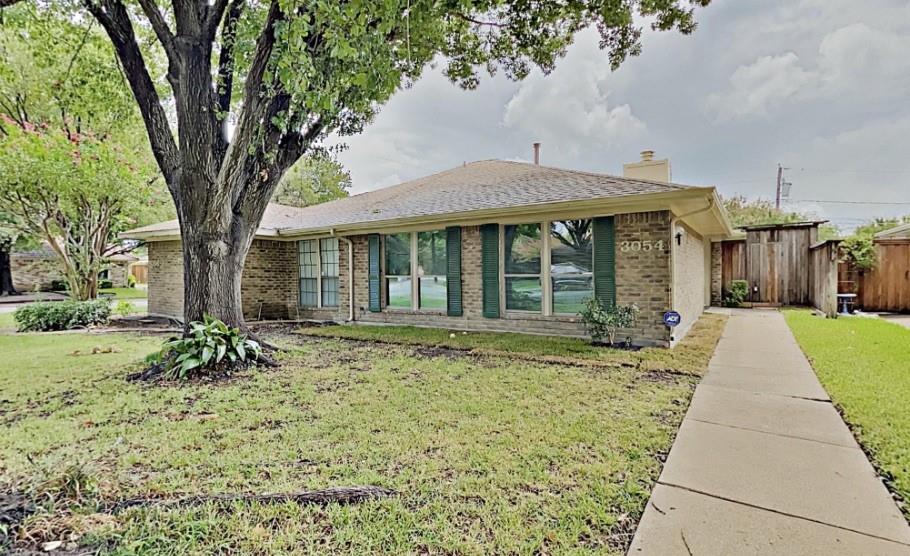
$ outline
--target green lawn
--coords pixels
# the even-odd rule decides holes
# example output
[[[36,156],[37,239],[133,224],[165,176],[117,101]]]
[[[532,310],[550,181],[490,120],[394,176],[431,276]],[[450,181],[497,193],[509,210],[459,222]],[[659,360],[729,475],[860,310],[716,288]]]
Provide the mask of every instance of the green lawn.
[[[100,289],[100,295],[110,295],[117,299],[147,299],[147,289],[121,287],[117,287],[115,288]]]
[[[0,331],[5,330],[13,330],[17,327],[12,312],[5,312],[0,314]]]
[[[67,465],[77,464],[97,481],[97,489],[83,505],[62,501],[29,518],[16,534],[23,544],[33,546],[75,532],[81,544],[118,554],[415,554],[621,554],[626,547],[699,378],[675,372],[703,371],[722,327],[722,317],[709,316],[677,351],[638,351],[638,366],[602,367],[528,360],[480,353],[436,352],[423,346],[357,342],[284,333],[268,337],[286,347],[280,369],[242,374],[227,382],[170,386],[125,383],[124,376],[131,363],[157,347],[159,339],[121,335],[72,334],[0,336],[0,428],[0,491],[45,492],[48,479],[59,479]],[[185,494],[286,492],[350,485],[379,485],[397,490],[397,497],[346,506],[265,505],[236,503],[226,510],[209,505],[180,508],[134,508],[112,516],[97,514],[98,504],[135,496],[173,497]],[[582,344],[547,338],[551,345],[583,351]],[[503,352],[503,344],[489,335],[483,341]],[[599,348],[601,358],[628,356]],[[114,353],[91,354],[93,347],[114,348]],[[678,370],[672,353],[681,353]]]
[[[786,318],[802,348],[809,357],[821,382],[865,449],[871,456],[878,468],[888,477],[892,487],[905,500],[910,500],[910,330],[883,320],[868,318],[819,319],[807,311],[785,311]]]

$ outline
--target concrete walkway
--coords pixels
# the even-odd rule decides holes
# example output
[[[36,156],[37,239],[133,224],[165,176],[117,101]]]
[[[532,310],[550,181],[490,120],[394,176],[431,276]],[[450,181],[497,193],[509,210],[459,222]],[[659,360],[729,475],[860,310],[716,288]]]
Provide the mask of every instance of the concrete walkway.
[[[910,555],[910,527],[828,398],[780,313],[768,310],[733,311],[706,376],[698,388],[634,538],[628,554],[700,556],[737,554],[826,555]]]

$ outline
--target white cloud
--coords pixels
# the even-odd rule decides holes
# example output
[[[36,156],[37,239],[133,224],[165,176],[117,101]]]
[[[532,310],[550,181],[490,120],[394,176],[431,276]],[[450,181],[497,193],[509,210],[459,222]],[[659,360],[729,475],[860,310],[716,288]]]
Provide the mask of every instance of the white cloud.
[[[722,121],[748,117],[767,116],[770,110],[790,99],[806,95],[806,91],[815,87],[816,75],[802,67],[798,56],[793,51],[777,56],[763,56],[748,65],[738,67],[731,77],[729,90],[725,93],[709,95],[706,106]]]
[[[820,39],[815,64],[809,68],[793,51],[774,56],[762,56],[748,64],[739,66],[732,74],[726,92],[709,94],[705,107],[720,121],[770,116],[776,108],[791,102],[817,101],[821,98],[864,102],[903,96],[910,83],[910,57],[906,54],[909,41],[906,35],[884,28],[874,29],[865,23],[851,23],[826,34]]]
[[[634,115],[630,104],[613,105],[607,81],[611,75],[608,62],[598,50],[582,43],[578,49],[565,59],[551,75],[545,76],[537,73],[527,79],[505,106],[502,123],[505,128],[525,132],[558,152],[574,155],[587,148],[608,149],[629,145],[641,140],[646,130],[646,124]]]

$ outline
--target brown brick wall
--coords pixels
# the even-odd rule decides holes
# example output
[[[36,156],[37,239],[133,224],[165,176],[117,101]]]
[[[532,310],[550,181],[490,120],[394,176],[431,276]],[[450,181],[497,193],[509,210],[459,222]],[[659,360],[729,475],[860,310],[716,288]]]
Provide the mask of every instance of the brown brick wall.
[[[442,311],[384,310],[375,314],[368,309],[367,235],[349,237],[353,245],[354,316],[356,321],[367,323],[405,324],[442,327],[460,330],[489,330],[584,336],[584,328],[578,317],[507,314],[497,320],[482,317],[481,252],[479,226],[463,227],[462,243],[463,317],[449,317]],[[636,329],[623,332],[621,337],[632,336],[637,343],[668,345],[670,334],[661,321],[669,303],[670,273],[670,215],[668,211],[653,212],[618,215],[616,219],[617,302],[624,305],[636,304],[641,310]],[[251,247],[243,277],[244,312],[249,317],[255,317],[262,301],[264,318],[290,318],[344,321],[348,319],[348,246],[344,240],[339,241],[340,282],[338,308],[310,309],[298,307],[297,242],[256,241]],[[182,314],[182,269],[179,242],[156,242],[150,244],[149,258],[150,288],[149,304],[151,313]],[[663,250],[622,250],[623,242],[643,242],[663,242]]]
[[[155,315],[164,315],[182,318],[184,297],[183,290],[183,269],[181,241],[176,241],[148,242],[148,313]]]
[[[722,242],[712,242],[711,247],[711,305],[722,305]]]
[[[296,306],[297,294],[296,286],[297,276],[296,242],[255,240],[248,253],[242,279],[242,305],[246,319],[257,319],[261,308],[263,319],[284,319],[294,315],[288,309]],[[177,241],[149,242],[149,279],[148,312],[154,314],[183,317],[183,272],[181,242]]]
[[[615,218],[617,305],[636,305],[640,310],[635,329],[622,334],[631,336],[637,341],[642,340],[663,345],[669,343],[669,331],[663,323],[663,314],[669,307],[670,267],[670,214],[667,210],[641,213],[620,214]],[[663,249],[633,250],[634,242],[650,241],[652,246],[662,241]]]
[[[279,241],[255,240],[251,246],[243,270],[241,290],[243,312],[246,319],[286,319],[291,316],[289,309],[295,307],[298,297],[297,284],[298,280],[297,249],[297,242]]]

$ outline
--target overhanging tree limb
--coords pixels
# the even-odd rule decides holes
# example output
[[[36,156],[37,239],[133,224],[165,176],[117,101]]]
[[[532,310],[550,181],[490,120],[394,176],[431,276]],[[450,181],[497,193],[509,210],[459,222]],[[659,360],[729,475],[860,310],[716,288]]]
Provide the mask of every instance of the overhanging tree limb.
[[[153,153],[169,188],[174,191],[178,183],[179,161],[179,152],[166,115],[136,39],[127,10],[120,0],[83,0],[86,9],[99,21],[111,40],[139,107],[146,127]]]
[[[159,9],[155,0],[138,0],[139,3],[161,44],[170,59],[173,59],[175,55],[174,44],[173,45],[174,37],[163,15]]]

